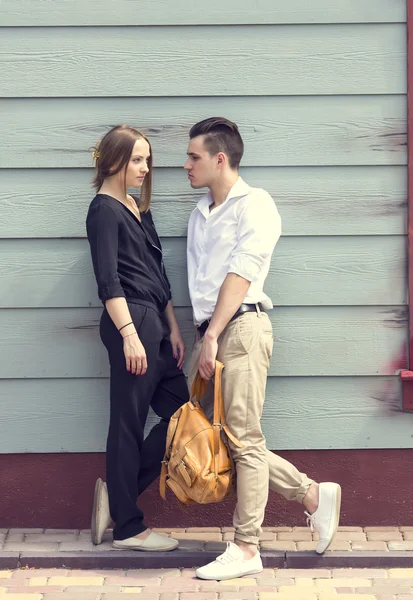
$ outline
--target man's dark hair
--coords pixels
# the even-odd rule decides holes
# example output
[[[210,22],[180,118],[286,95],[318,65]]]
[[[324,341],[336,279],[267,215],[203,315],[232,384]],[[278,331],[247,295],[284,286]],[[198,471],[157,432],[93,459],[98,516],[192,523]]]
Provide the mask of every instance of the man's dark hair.
[[[228,157],[231,169],[238,169],[244,152],[244,144],[236,124],[222,117],[211,117],[195,124],[191,129],[189,134],[190,140],[201,135],[205,135],[204,144],[209,154],[213,156],[220,152],[225,153]]]

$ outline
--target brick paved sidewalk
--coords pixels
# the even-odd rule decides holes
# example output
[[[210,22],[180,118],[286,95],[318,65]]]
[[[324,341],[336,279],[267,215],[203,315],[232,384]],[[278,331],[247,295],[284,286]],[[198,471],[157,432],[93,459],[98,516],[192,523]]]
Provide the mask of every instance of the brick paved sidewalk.
[[[180,540],[179,550],[167,553],[147,553],[115,550],[111,545],[111,532],[107,532],[103,543],[96,547],[90,542],[90,530],[21,529],[0,530],[0,568],[16,568],[21,566],[38,567],[58,567],[62,566],[88,568],[179,568],[199,566],[208,562],[225,549],[226,542],[233,539],[233,528],[193,528],[155,529]],[[332,546],[322,557],[314,552],[318,537],[304,527],[266,527],[261,538],[261,551],[265,567],[383,567],[413,567],[413,527],[340,527]]]
[[[21,569],[12,571],[0,571],[0,600],[131,600],[139,597],[143,600],[364,600],[413,600],[413,568],[407,569],[356,569],[314,570],[266,569],[258,576],[241,578],[223,582],[197,580],[194,570],[184,569],[89,571],[60,569],[48,570]]]

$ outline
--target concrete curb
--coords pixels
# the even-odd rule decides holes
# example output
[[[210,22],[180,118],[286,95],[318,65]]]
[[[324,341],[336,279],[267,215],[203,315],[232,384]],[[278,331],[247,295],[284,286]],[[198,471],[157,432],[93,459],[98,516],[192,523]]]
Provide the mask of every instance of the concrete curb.
[[[24,567],[35,568],[108,569],[192,568],[204,565],[215,559],[220,552],[216,551],[183,551],[178,550],[171,552],[154,552],[150,553],[126,551],[115,551],[52,552],[45,553],[39,552],[0,553],[0,569],[15,569]],[[413,551],[397,552],[328,552],[324,555],[318,555],[314,552],[298,552],[262,551],[261,554],[264,568],[314,569],[319,568],[400,568],[413,566]]]
[[[285,558],[286,562],[284,568],[301,569],[332,568],[400,568],[413,566],[413,551],[395,552],[339,552],[341,551],[328,552],[323,555],[319,555],[314,552],[294,551],[296,552],[285,552]]]
[[[0,552],[0,570],[5,569],[14,569],[20,566],[19,562],[20,560],[20,554],[16,552]]]

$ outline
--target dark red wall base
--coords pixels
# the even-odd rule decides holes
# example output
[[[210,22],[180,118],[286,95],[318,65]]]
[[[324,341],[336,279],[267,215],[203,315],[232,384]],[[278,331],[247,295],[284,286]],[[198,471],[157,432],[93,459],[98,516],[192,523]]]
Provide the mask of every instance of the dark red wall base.
[[[26,527],[61,528],[88,528],[95,480],[99,476],[104,477],[105,454],[90,453],[86,454],[28,454],[0,455],[0,528]],[[338,481],[343,489],[341,525],[413,525],[413,449],[401,450],[349,450],[287,451],[279,453],[317,481]],[[139,502],[145,512],[147,525],[156,527],[231,526],[234,503],[231,499],[219,505],[189,507],[183,510],[170,492],[167,502],[161,501],[156,483],[145,492]],[[266,513],[265,526],[304,526],[303,507],[295,503],[286,501],[271,491]]]

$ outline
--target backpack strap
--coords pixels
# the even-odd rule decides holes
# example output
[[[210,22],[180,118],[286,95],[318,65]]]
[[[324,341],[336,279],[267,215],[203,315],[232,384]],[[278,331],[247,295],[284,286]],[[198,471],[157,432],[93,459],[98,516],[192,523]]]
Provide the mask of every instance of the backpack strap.
[[[198,371],[192,383],[190,396],[190,400],[194,405],[199,405],[200,400],[206,391],[208,386],[208,381],[202,379]]]
[[[166,488],[167,468],[167,463],[165,459],[162,461],[162,465],[160,477],[160,488],[159,486],[160,495],[164,501],[165,499],[166,501]]]

